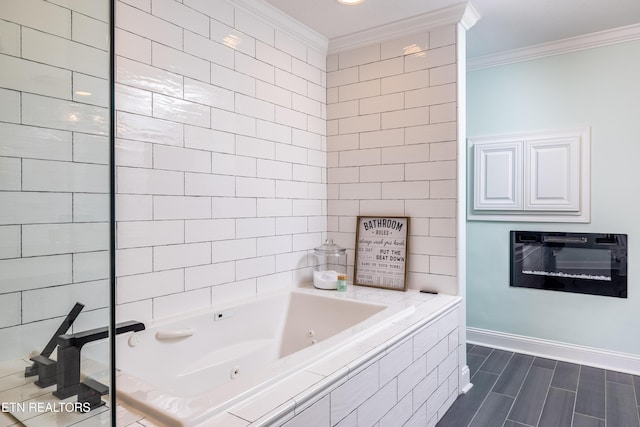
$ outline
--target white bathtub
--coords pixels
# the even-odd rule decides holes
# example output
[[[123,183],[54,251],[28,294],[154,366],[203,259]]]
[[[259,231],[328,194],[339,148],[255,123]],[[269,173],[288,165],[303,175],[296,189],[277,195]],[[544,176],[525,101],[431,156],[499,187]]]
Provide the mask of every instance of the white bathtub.
[[[167,321],[153,322],[145,331],[127,336],[119,336],[117,342],[118,400],[159,422],[171,426],[194,426],[236,403],[333,352],[342,346],[375,332],[414,311],[412,304],[389,304],[353,300],[344,294],[328,291],[323,292],[299,290],[254,297],[232,305],[226,305]]]

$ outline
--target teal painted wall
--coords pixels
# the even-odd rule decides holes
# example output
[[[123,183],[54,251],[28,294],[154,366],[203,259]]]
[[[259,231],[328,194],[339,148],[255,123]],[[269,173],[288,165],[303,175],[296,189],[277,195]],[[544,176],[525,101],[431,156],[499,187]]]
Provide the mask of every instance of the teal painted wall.
[[[467,134],[469,138],[488,135],[591,126],[591,224],[467,221],[467,326],[640,355],[640,218],[640,41],[635,41],[481,70],[467,72]],[[553,231],[625,233],[629,235],[629,254],[628,299],[623,299],[509,287],[509,231],[515,229]]]

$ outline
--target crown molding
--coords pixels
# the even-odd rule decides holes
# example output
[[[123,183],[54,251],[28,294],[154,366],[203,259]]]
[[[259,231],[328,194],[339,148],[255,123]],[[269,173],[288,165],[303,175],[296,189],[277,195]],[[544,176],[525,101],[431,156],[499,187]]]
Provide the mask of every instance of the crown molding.
[[[229,3],[236,7],[238,7],[262,21],[274,26],[278,30],[283,32],[308,46],[313,48],[321,54],[326,55],[329,41],[326,37],[315,31],[263,0],[225,0]]]
[[[551,56],[584,50],[615,44],[636,40],[640,40],[640,23],[617,28],[559,40],[504,52],[467,59],[467,71],[472,71],[520,62]]]
[[[468,30],[476,23],[480,16],[470,3],[462,2],[449,7],[430,12],[351,34],[339,37],[329,40],[328,55],[342,52],[401,37],[407,35],[430,30],[441,26],[460,23]]]

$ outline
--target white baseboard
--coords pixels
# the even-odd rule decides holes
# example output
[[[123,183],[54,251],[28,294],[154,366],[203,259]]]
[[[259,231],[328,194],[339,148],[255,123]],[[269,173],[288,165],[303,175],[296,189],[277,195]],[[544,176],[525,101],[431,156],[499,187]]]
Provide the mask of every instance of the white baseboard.
[[[590,366],[628,373],[640,376],[640,356],[565,343],[518,335],[467,327],[467,343],[481,345],[521,353],[560,360]]]
[[[462,368],[460,375],[460,394],[465,394],[469,392],[473,386],[473,385],[470,381],[470,369],[469,369],[468,365]]]

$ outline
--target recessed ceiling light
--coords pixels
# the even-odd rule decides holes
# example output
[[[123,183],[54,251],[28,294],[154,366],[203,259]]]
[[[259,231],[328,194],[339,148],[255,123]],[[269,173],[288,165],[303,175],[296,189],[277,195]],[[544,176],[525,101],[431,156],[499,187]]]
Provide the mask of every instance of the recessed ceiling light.
[[[338,0],[339,3],[346,5],[356,5],[361,3],[365,0]]]

